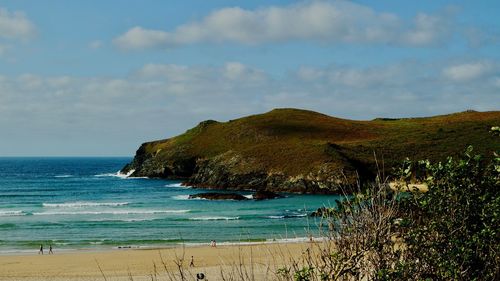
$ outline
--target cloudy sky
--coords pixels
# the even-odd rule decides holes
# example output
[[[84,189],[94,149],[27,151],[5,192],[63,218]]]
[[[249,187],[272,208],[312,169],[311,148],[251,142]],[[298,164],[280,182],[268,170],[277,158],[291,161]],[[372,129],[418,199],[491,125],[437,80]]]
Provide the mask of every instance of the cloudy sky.
[[[500,1],[402,1],[398,0],[376,1],[230,1],[226,0],[138,1],[109,0],[105,1],[1,0],[0,5],[0,156],[131,156],[141,142],[177,135],[205,119],[226,120],[283,107],[305,108],[344,118],[361,119],[436,115],[471,109],[482,111],[500,110]]]

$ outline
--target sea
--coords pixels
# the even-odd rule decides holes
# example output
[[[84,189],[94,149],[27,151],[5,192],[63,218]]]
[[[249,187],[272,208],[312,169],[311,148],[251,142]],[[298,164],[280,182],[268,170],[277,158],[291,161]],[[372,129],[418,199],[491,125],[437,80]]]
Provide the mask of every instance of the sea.
[[[320,220],[307,215],[321,206],[332,207],[340,197],[333,195],[312,195],[284,194],[284,198],[260,201],[237,201],[188,199],[189,195],[209,191],[181,185],[180,181],[128,177],[118,172],[132,158],[58,158],[25,157],[21,158],[0,158],[0,253],[36,253],[41,243],[47,248],[51,244],[55,251],[161,247],[208,244],[215,239],[218,245],[241,243],[255,243],[281,241],[300,241],[320,234],[321,226]],[[243,191],[239,194],[252,198],[252,191]]]

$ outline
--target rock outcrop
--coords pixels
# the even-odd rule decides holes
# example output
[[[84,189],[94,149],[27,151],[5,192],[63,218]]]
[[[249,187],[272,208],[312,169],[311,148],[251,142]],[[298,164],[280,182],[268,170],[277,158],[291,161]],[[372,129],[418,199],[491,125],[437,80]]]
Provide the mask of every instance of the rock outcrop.
[[[258,190],[254,195],[253,193],[253,199],[258,201],[263,200],[268,200],[272,199],[283,198],[283,196],[274,192],[262,190]]]
[[[210,192],[206,193],[202,193],[191,195],[189,195],[189,199],[196,199],[219,200],[234,200],[238,201],[249,200],[248,198],[242,195],[235,193],[223,193]]]

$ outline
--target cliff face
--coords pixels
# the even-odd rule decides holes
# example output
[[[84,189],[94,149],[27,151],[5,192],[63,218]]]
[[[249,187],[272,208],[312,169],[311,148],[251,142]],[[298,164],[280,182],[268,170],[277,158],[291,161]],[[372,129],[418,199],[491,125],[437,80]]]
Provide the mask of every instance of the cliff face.
[[[187,184],[197,187],[240,190],[245,189],[311,193],[336,193],[347,183],[354,183],[358,178],[372,180],[377,172],[388,173],[405,158],[440,160],[459,153],[468,145],[473,145],[478,151],[488,155],[493,151],[500,149],[500,145],[490,133],[489,128],[500,124],[500,112],[469,112],[426,118],[402,119],[378,119],[371,121],[355,121],[340,119],[309,111],[293,109],[278,109],[270,112],[221,123],[211,120],[202,122],[194,128],[181,135],[169,139],[145,143],[140,146],[133,161],[123,168],[123,174],[133,171],[132,176],[184,179]],[[377,168],[374,154],[380,164]]]
[[[325,163],[314,170],[304,175],[290,175],[280,171],[268,171],[264,169],[258,169],[259,164],[256,160],[248,159],[232,151],[227,152],[212,158],[186,156],[184,159],[174,159],[155,156],[144,151],[142,145],[132,162],[122,169],[122,173],[128,173],[133,170],[132,177],[144,177],[174,179],[183,179],[186,184],[198,187],[218,189],[245,190],[268,190],[284,192],[313,193],[325,193],[340,192],[339,188],[344,181],[343,170]],[[352,175],[351,171],[347,173]]]
[[[237,166],[254,165],[239,155],[236,154],[232,156],[218,157],[211,159],[204,159],[197,162],[196,170],[188,181],[190,185],[209,188],[266,190],[289,192],[306,192],[311,193],[334,192],[340,192],[339,188],[342,182],[340,176],[343,170],[330,167],[326,163],[322,166],[317,167],[306,174],[292,175],[278,171],[276,172],[263,170],[247,171],[241,171]]]

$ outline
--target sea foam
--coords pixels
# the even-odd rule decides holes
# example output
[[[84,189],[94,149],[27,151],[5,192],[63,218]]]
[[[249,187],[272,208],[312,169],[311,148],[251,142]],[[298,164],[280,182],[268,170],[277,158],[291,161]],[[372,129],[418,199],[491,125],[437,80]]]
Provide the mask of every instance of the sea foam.
[[[116,211],[84,211],[68,212],[64,211],[60,212],[34,212],[33,215],[43,216],[54,215],[118,215],[141,214],[155,214],[178,213],[187,213],[191,210],[118,210]]]
[[[272,219],[279,219],[294,218],[298,218],[305,217],[308,215],[306,214],[287,214],[285,215],[275,215],[265,216],[265,218]]]
[[[131,175],[135,172],[134,168],[127,173],[126,174],[121,172],[122,171],[118,171],[115,173],[108,173],[93,175],[96,177],[117,177],[123,179],[143,179],[148,177],[131,177]]]
[[[0,211],[0,217],[13,216],[23,216],[28,214],[21,210],[14,210],[12,211]]]
[[[77,208],[88,207],[107,206],[113,207],[118,206],[122,206],[130,204],[129,202],[68,202],[66,203],[43,203],[44,208],[45,207],[54,208]]]
[[[189,196],[191,195],[174,195],[176,196],[171,196],[172,199],[177,200],[189,200]]]
[[[183,183],[173,183],[169,184],[166,184],[165,187],[169,187],[184,188],[190,188],[189,186],[185,186],[181,184]]]
[[[54,178],[67,178],[72,177],[74,176],[69,174],[65,174],[63,175],[55,175]]]
[[[220,220],[239,220],[240,217],[224,217],[216,216],[214,217],[197,217],[189,218],[189,220],[202,221]]]

